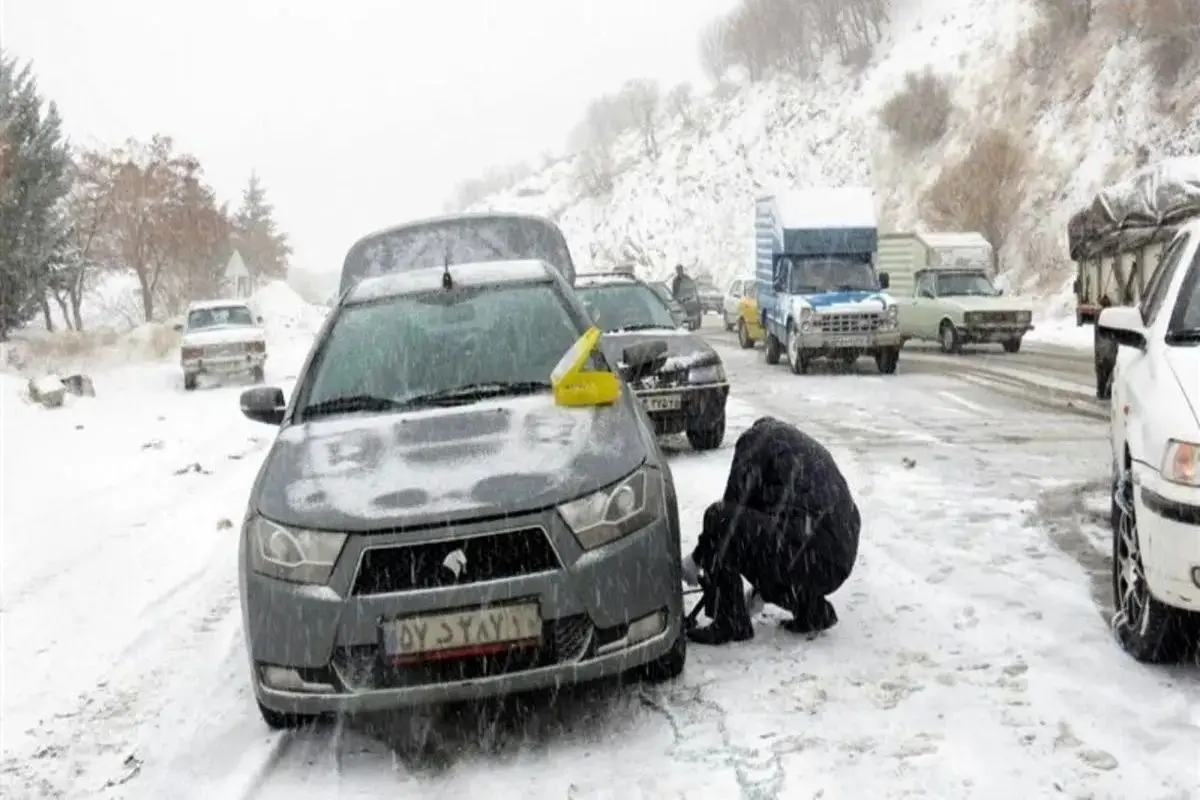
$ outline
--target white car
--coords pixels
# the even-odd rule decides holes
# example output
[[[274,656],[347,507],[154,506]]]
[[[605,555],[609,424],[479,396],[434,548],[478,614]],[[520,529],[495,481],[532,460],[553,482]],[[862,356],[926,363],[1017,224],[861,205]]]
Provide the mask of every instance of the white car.
[[[722,316],[725,330],[732,331],[736,327],[739,316],[739,304],[743,297],[754,294],[756,283],[754,277],[746,277],[732,280],[723,298]]]
[[[182,332],[181,349],[181,365],[184,375],[184,389],[195,390],[200,375],[228,376],[248,373],[257,384],[265,380],[264,365],[267,358],[265,332],[262,326],[263,320],[244,302],[233,300],[214,300],[194,303],[188,307],[184,322],[175,326],[175,330]]]
[[[1111,431],[1113,462],[1113,545],[1114,631],[1123,648],[1141,662],[1172,663],[1189,656],[1200,638],[1200,223],[1192,223],[1176,235],[1147,284],[1139,307],[1114,307],[1103,310],[1098,321],[1098,333],[1120,344],[1113,380]]]

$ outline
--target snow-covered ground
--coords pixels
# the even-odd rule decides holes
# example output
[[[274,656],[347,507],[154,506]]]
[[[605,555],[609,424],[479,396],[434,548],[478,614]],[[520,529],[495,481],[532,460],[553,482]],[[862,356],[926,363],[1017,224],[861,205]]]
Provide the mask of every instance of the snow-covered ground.
[[[249,487],[272,431],[239,415],[236,385],[185,393],[173,362],[121,367],[95,373],[98,396],[51,411],[24,404],[17,379],[0,377],[3,552],[2,792],[5,797],[126,798],[464,797],[527,798],[1019,797],[1180,798],[1199,794],[1200,681],[1195,670],[1142,668],[1120,653],[1105,623],[1107,534],[1102,524],[1108,456],[1101,422],[1034,407],[930,370],[880,377],[862,361],[861,373],[799,376],[762,364],[761,355],[718,343],[734,383],[728,444],[712,454],[693,454],[682,444],[672,457],[688,541],[694,539],[704,507],[721,493],[735,435],[762,413],[793,420],[830,445],[858,494],[865,522],[858,570],[835,599],[842,624],[812,641],[785,634],[768,608],[751,643],[712,650],[694,647],[684,678],[661,687],[596,687],[502,717],[419,713],[286,735],[264,728],[249,693],[236,594],[236,533]],[[308,321],[273,329],[268,380],[288,387],[320,313],[277,313],[274,318]]]

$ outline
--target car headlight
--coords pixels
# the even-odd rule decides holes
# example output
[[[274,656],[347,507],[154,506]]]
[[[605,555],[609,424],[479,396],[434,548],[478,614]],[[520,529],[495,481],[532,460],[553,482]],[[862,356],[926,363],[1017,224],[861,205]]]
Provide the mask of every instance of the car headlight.
[[[662,482],[658,473],[642,467],[621,481],[592,494],[561,505],[558,509],[560,515],[577,538],[584,550],[592,550],[608,544],[645,527],[658,518],[662,507]]]
[[[1161,471],[1164,479],[1174,483],[1190,486],[1200,486],[1200,444],[1171,439],[1166,446]]]
[[[1032,315],[1030,311],[1021,311],[1017,313],[1017,318],[1018,322],[1023,323],[1027,323],[1031,321]]]
[[[248,542],[250,567],[255,573],[291,582],[309,584],[326,584],[346,540],[346,534],[288,528],[257,516],[247,521],[245,530]]]
[[[964,314],[964,324],[969,325],[978,324],[982,315],[978,312],[968,312]]]
[[[688,381],[695,384],[718,383],[724,382],[726,378],[722,364],[714,364],[690,369],[688,375]]]
[[[801,306],[798,313],[798,317],[801,324],[810,323],[814,314],[814,309],[808,306]]]

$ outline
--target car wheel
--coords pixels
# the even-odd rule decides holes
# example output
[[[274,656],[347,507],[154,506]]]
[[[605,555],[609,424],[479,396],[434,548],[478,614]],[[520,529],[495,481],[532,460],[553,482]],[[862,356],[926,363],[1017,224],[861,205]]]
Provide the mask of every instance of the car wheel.
[[[1132,481],[1127,478],[1114,481],[1112,504],[1113,533],[1112,571],[1114,614],[1111,627],[1122,648],[1138,662],[1157,664],[1179,663],[1189,651],[1189,629],[1194,629],[1195,623],[1186,612],[1161,602],[1149,592],[1141,556]]]
[[[261,716],[267,726],[274,730],[283,730],[294,729],[307,726],[316,722],[320,718],[315,716],[281,712],[270,709],[258,701],[258,708]]]
[[[1016,353],[1020,350],[1022,342],[1021,338],[1005,340],[1002,344],[1004,352],[1009,353]]]
[[[654,683],[669,681],[679,677],[684,671],[687,658],[687,638],[682,626],[676,641],[667,653],[643,667],[642,674],[645,680]]]
[[[900,358],[900,347],[894,348],[885,348],[878,351],[875,356],[877,367],[881,374],[892,375],[897,371],[899,356]]]
[[[750,337],[748,331],[748,327],[743,319],[739,319],[737,324],[738,342],[742,349],[752,349],[754,346],[754,341]]]
[[[265,372],[264,367],[260,365],[253,368],[251,374],[252,381],[256,384],[261,384],[265,382]]]
[[[185,373],[183,383],[185,391],[192,391],[196,389],[198,384],[198,375],[191,373]]]
[[[767,333],[764,351],[765,362],[769,365],[778,365],[781,355],[781,346],[774,334]]]
[[[807,373],[810,365],[810,360],[803,352],[800,348],[800,344],[799,335],[790,324],[787,331],[787,351],[789,364],[793,373],[799,375]]]
[[[961,352],[961,343],[956,329],[953,323],[948,320],[942,322],[939,331],[939,339],[942,352],[949,354]]]
[[[726,428],[726,422],[723,410],[720,417],[714,421],[705,420],[705,427],[689,428],[686,432],[687,439],[693,448],[698,451],[705,451],[719,448],[723,441]]]
[[[724,327],[727,333],[733,331],[735,326],[733,322],[731,322],[727,315],[722,312]]]

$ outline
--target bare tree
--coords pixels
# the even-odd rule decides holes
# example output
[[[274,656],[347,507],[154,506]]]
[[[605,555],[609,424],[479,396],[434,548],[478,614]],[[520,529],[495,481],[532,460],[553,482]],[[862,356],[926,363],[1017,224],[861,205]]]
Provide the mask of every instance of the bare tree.
[[[69,221],[67,267],[51,289],[68,326],[83,331],[82,308],[84,297],[98,271],[112,269],[114,265],[110,225],[114,207],[115,165],[105,152],[85,150],[75,156],[71,176],[71,188],[65,200],[65,212]]]
[[[686,126],[691,126],[695,124],[693,90],[689,84],[685,83],[676,86],[669,92],[665,100],[667,112],[678,119]]]
[[[657,138],[657,119],[662,103],[661,89],[655,81],[644,79],[635,79],[626,82],[617,96],[616,101],[620,109],[618,113],[619,117],[627,119],[640,135],[644,154],[653,160],[659,156],[659,146]]]

